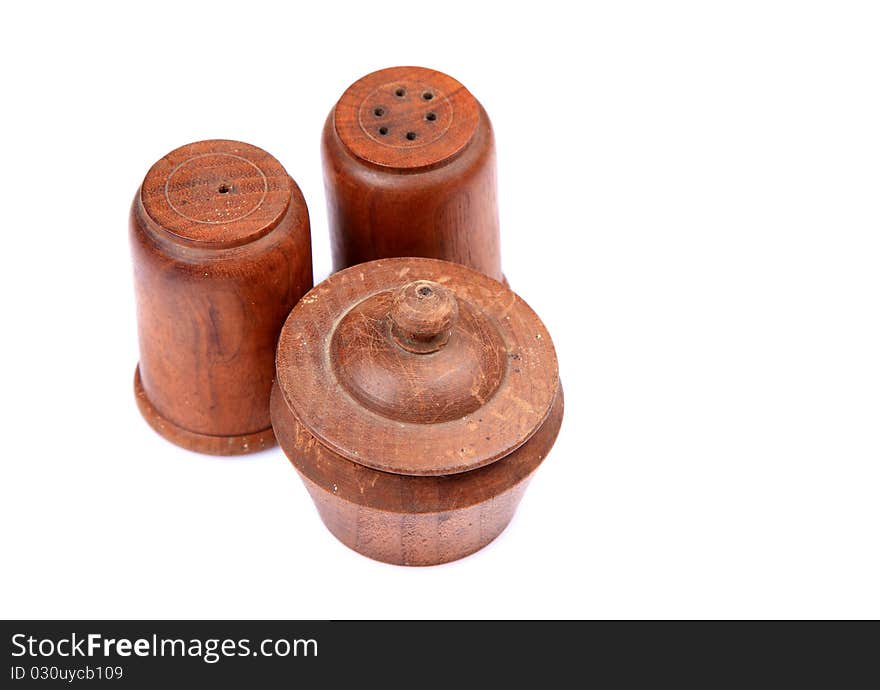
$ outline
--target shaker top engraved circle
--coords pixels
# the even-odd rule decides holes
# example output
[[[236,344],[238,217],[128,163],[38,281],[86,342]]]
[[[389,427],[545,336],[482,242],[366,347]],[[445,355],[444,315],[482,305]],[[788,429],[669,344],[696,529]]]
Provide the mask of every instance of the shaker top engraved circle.
[[[463,151],[477,131],[482,111],[479,104],[466,88],[453,78],[438,71],[417,67],[393,67],[369,74],[351,85],[340,99],[332,113],[333,125],[342,144],[354,156],[368,163],[382,167],[409,170],[435,166],[453,158]]]
[[[194,222],[218,224],[227,223],[243,218],[256,210],[264,201],[269,188],[266,175],[253,163],[243,157],[225,154],[204,154],[188,159],[172,171],[165,182],[165,194],[169,204],[175,212]],[[229,180],[238,180],[234,184]]]
[[[359,125],[365,135],[380,145],[395,148],[410,148],[423,147],[435,142],[446,134],[454,119],[454,105],[438,88],[410,82],[404,89],[397,80],[380,86],[362,101],[358,114]],[[396,94],[402,87],[405,94],[413,93],[413,97],[402,103]],[[432,95],[428,101],[422,97],[426,94]]]
[[[157,162],[147,174],[140,190],[140,198],[147,216],[164,232],[175,240],[205,248],[230,248],[254,241],[276,227],[290,205],[293,194],[292,181],[277,159],[258,147],[230,140],[208,140],[187,145],[173,151]]]

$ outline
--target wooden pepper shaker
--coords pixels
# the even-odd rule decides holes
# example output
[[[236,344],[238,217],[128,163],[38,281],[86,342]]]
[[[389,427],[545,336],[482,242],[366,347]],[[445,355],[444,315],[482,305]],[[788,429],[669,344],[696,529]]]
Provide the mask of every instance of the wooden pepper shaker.
[[[547,331],[535,312],[503,284],[459,264],[423,258],[398,258],[365,263],[338,272],[310,291],[291,312],[278,341],[276,382],[272,394],[272,421],[281,447],[300,474],[329,530],[347,546],[374,559],[401,565],[431,565],[461,558],[485,546],[508,525],[530,478],[554,444],[563,416],[563,399],[554,347]]]
[[[134,199],[130,219],[130,239],[134,268],[141,359],[135,373],[136,401],[147,422],[166,439],[191,450],[220,455],[246,454],[275,444],[268,407],[277,337],[290,309],[313,284],[308,211],[299,188],[276,159],[258,147],[234,141],[212,140],[188,144],[169,153],[150,169]]]
[[[331,111],[324,128],[322,146],[326,195],[335,270],[379,258],[415,256],[443,259],[462,263],[502,282],[496,184],[496,161],[493,131],[485,110],[462,84],[441,72],[419,67],[394,67],[371,73],[351,85]]]

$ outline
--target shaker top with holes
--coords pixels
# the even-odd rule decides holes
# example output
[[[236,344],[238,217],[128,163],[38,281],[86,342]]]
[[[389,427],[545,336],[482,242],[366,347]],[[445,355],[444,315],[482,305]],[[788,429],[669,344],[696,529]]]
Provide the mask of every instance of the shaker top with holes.
[[[418,67],[393,67],[369,74],[350,86],[338,102],[333,113],[336,132],[346,148],[355,156],[380,167],[414,169],[437,165],[459,154],[474,136],[480,117],[480,105],[464,86],[450,76],[434,70]]]
[[[552,341],[540,319],[521,298],[497,281],[462,265],[432,259],[401,258],[373,261],[340,271],[313,289],[293,309],[283,329],[277,349],[277,382],[288,406],[311,435],[335,453],[372,469],[403,475],[446,475],[470,471],[504,458],[527,441],[546,420],[559,391],[558,365]]]
[[[275,227],[288,209],[292,196],[292,182],[286,171],[274,157],[260,148],[241,142],[226,140],[209,140],[192,143],[176,149],[158,161],[148,172],[141,188],[141,199],[145,211],[161,230],[180,242],[206,248],[224,248],[237,246],[256,240]]]

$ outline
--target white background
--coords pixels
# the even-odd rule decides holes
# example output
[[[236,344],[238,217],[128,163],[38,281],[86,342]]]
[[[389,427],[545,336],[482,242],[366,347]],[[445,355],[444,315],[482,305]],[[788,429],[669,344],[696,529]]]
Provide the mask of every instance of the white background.
[[[212,2],[8,3],[0,23],[3,85],[0,197],[2,201],[2,440],[0,614],[4,617],[590,617],[880,617],[880,49],[880,17],[875,3],[815,2],[399,3]],[[135,190],[152,162],[179,145],[204,138],[235,138],[273,152],[302,187],[311,212],[316,280],[331,270],[318,142],[324,118],[345,87],[369,71],[398,64],[429,65],[459,78],[487,108],[497,132],[504,269],[512,285],[544,319],[558,348],[567,413],[557,445],[536,475],[510,528],[490,547],[458,563],[421,570],[382,565],[347,550],[324,529],[298,476],[278,449],[247,458],[221,459],[184,452],[153,433],[139,417],[130,387],[138,353],[126,216]]]

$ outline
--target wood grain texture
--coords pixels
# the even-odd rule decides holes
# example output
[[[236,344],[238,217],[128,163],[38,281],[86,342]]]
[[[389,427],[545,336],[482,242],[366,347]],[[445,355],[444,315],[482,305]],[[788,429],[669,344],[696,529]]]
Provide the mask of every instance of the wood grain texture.
[[[130,240],[134,269],[140,352],[135,388],[139,407],[149,424],[167,439],[191,450],[224,455],[252,452],[274,444],[269,409],[276,339],[286,316],[300,297],[312,286],[311,250],[307,206],[296,184],[273,157],[255,146],[227,140],[210,140],[187,145],[169,153],[152,167],[135,197],[130,216]]]
[[[494,136],[488,116],[477,100],[457,80],[434,70],[416,67],[396,67],[375,72],[359,80],[346,91],[328,116],[322,139],[325,188],[335,270],[374,259],[412,256],[442,259],[462,263],[502,282]]]
[[[562,419],[563,403],[555,351],[549,335],[535,313],[504,285],[474,270],[455,263],[421,258],[396,258],[365,263],[336,273],[309,292],[291,312],[279,338],[276,381],[271,404],[273,426],[283,449],[302,476],[328,528],[347,545],[378,560],[409,565],[426,565],[460,558],[490,542],[509,521],[531,475],[552,447]]]

